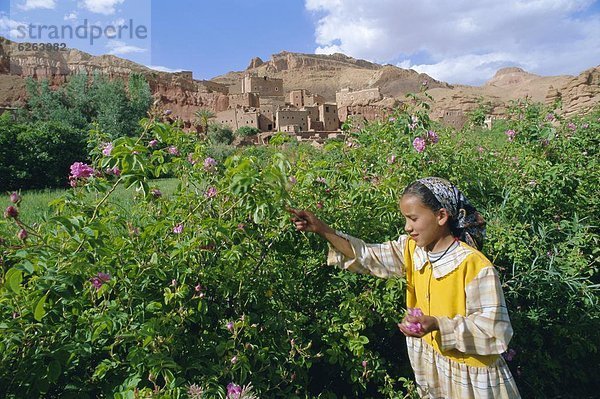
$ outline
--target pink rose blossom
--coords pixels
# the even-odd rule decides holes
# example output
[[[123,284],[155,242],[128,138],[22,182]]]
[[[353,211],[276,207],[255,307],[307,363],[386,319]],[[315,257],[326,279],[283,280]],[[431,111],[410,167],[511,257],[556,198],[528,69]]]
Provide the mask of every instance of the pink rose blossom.
[[[28,238],[28,234],[26,230],[25,229],[21,229],[17,234],[17,237],[22,240],[24,241],[25,240]]]
[[[113,149],[113,144],[109,142],[108,143],[104,143],[102,146],[102,154],[106,156],[110,156]]]
[[[85,179],[90,177],[95,174],[95,170],[87,164],[80,162],[75,162],[70,166],[70,170],[71,174],[69,178],[78,179]]]
[[[216,188],[214,186],[210,186],[206,191],[205,193],[205,197],[208,198],[214,198],[217,194],[218,193]]]
[[[22,197],[17,192],[13,192],[12,194],[11,192],[9,199],[10,197],[10,202],[15,203],[13,204],[18,204],[22,199]]]
[[[210,157],[206,157],[203,163],[203,166],[206,171],[213,171],[215,168],[217,164],[217,161],[214,159]]]
[[[419,137],[417,137],[413,140],[413,144],[412,142],[414,148],[418,153],[422,153],[425,150],[426,146],[426,142],[423,138]]]
[[[416,334],[423,332],[423,328],[420,322],[405,322],[404,325],[411,333]],[[421,317],[424,315],[421,309],[419,308],[407,308],[407,314],[413,317]]]
[[[427,133],[427,139],[430,143],[434,144],[438,143],[439,140],[439,136],[438,135],[435,131],[429,130]]]
[[[233,383],[229,383],[227,386],[227,395],[226,399],[240,399],[241,394],[242,394],[242,387]]]
[[[106,173],[107,175],[111,175],[120,176],[121,172],[119,168],[115,166],[115,167],[107,169],[106,168]]]
[[[19,214],[18,209],[13,206],[8,206],[5,211],[4,213],[4,217],[7,218],[17,218]]]
[[[509,142],[512,142],[514,139],[516,135],[516,132],[514,130],[510,129],[508,130],[506,130],[505,133],[507,137]]]
[[[110,275],[106,273],[100,272],[95,276],[91,278],[90,279],[90,280],[93,286],[98,290],[102,287],[104,283],[110,281]]]

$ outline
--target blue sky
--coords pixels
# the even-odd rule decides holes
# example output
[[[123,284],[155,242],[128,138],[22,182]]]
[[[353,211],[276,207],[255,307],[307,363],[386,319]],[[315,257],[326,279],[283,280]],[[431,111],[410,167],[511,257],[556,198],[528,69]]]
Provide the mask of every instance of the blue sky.
[[[542,75],[577,74],[600,63],[600,0],[422,0],[418,2],[406,0],[240,0],[202,1],[178,0],[0,0],[0,35],[19,41],[63,43],[95,55],[112,54],[163,70],[192,70],[196,79],[209,79],[233,70],[244,70],[252,57],[258,56],[265,60],[283,50],[307,53],[326,53],[341,52],[353,57],[417,70],[449,83],[480,84],[492,77],[497,69],[508,66],[519,66],[530,72]],[[64,36],[80,27],[81,38]],[[128,35],[133,28],[138,35]],[[92,38],[92,31],[99,34]],[[52,25],[55,30],[51,38]]]

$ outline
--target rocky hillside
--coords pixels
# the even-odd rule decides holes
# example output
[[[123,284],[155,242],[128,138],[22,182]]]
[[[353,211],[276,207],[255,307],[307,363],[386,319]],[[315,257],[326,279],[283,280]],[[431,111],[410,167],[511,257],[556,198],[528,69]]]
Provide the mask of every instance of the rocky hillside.
[[[0,107],[13,106],[21,106],[25,103],[26,95],[25,82],[28,77],[39,79],[48,79],[51,85],[55,87],[65,82],[71,74],[82,73],[92,75],[97,72],[113,77],[127,78],[131,73],[138,73],[145,76],[155,97],[160,100],[164,108],[172,109],[173,113],[187,121],[192,120],[194,112],[201,107],[216,109],[227,108],[227,88],[220,84],[208,81],[193,80],[191,72],[169,73],[156,71],[139,64],[111,55],[93,56],[87,53],[74,49],[62,51],[20,51],[16,43],[0,37]]]
[[[358,60],[341,54],[325,55],[282,52],[272,56],[271,60],[264,62],[259,58],[254,58],[245,71],[233,72],[211,79],[216,82],[233,87],[245,73],[255,73],[261,76],[266,76],[283,79],[285,91],[302,88],[323,96],[329,101],[335,101],[335,92],[348,87],[357,90],[375,87],[380,87],[382,95],[389,97],[402,97],[408,92],[418,91],[422,82],[427,80],[429,87],[450,88],[448,84],[434,79],[427,75],[389,65],[381,65],[362,60]]]
[[[228,103],[227,92],[234,92],[241,76],[248,72],[284,80],[284,91],[302,88],[323,96],[330,101],[335,101],[335,93],[341,89],[349,87],[356,90],[378,87],[389,104],[395,103],[394,99],[403,100],[407,92],[417,92],[425,80],[434,99],[433,112],[440,118],[449,111],[464,113],[476,107],[480,99],[490,102],[494,107],[493,113],[501,117],[505,109],[504,104],[508,101],[527,96],[536,101],[551,103],[560,97],[565,113],[585,112],[600,102],[600,66],[593,67],[577,76],[561,76],[545,77],[532,74],[517,68],[505,68],[498,71],[496,75],[482,86],[451,85],[436,80],[427,75],[389,65],[381,65],[349,57],[342,54],[323,55],[283,52],[274,55],[266,62],[258,58],[252,59],[245,71],[231,72],[208,81],[194,80],[190,72],[170,73],[155,71],[133,62],[110,55],[94,56],[75,49],[58,52],[20,52],[15,43],[0,37],[0,107],[13,106],[22,106],[26,97],[25,78],[30,77],[38,79],[46,78],[55,86],[64,83],[68,76],[80,72],[91,74],[97,71],[114,77],[125,77],[134,72],[144,74],[155,97],[159,99],[165,109],[171,109],[175,115],[186,121],[194,120],[193,113],[199,108],[204,107],[219,111],[227,108]]]
[[[539,76],[514,67],[501,69],[487,82],[481,86],[456,86],[452,88],[435,88],[429,91],[435,101],[433,110],[439,114],[446,110],[455,110],[467,112],[477,107],[478,101],[482,99],[492,104],[493,108],[492,113],[501,117],[505,111],[505,104],[509,101],[527,97],[535,101],[545,103],[549,105],[558,99],[562,100],[564,114],[571,115],[580,112],[586,112],[600,103],[600,66],[588,69],[577,76]]]

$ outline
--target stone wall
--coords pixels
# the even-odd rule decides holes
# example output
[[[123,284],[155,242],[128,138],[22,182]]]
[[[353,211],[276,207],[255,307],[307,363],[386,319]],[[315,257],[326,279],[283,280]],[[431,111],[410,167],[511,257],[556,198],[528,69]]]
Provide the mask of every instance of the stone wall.
[[[311,126],[314,124],[314,123],[320,121],[319,114],[319,108],[316,106],[305,106],[301,109],[307,111],[307,117],[309,118],[310,122],[307,130],[319,130]]]
[[[261,96],[284,96],[283,87],[283,79],[271,78],[264,76],[260,77],[251,75],[247,75],[242,78],[241,85],[241,92],[244,93],[251,93],[249,92],[257,93]]]
[[[336,101],[337,105],[341,108],[345,106],[355,105],[360,104],[364,105],[381,100],[382,98],[379,87],[355,91],[350,88],[346,88],[336,93]]]
[[[225,125],[231,128],[234,132],[238,129],[243,126],[248,126],[252,127],[259,128],[259,113],[254,109],[235,108],[222,111],[217,113],[215,119],[217,123]]]
[[[345,121],[349,118],[357,119],[357,118],[369,121],[381,120],[385,120],[391,113],[393,109],[384,108],[380,106],[372,105],[356,105],[352,106],[339,107],[338,111],[338,116],[340,121]]]
[[[228,94],[229,102],[229,108],[244,107],[250,107],[259,108],[260,104],[259,97],[254,93],[242,93],[238,94]]]
[[[323,124],[325,131],[332,131],[340,129],[340,120],[338,114],[338,109],[336,104],[330,103],[318,105],[319,113],[319,119]]]
[[[275,122],[276,130],[281,130],[285,126],[294,125],[298,125],[302,131],[308,131],[308,122],[307,120],[308,112],[304,110],[288,109],[281,109],[276,112],[276,118]]]
[[[468,115],[464,114],[462,110],[446,110],[440,120],[444,125],[451,126],[457,129],[461,129],[466,124],[468,120]]]
[[[295,107],[299,108],[318,105],[322,104],[326,101],[322,96],[315,94],[311,94],[308,90],[302,89],[298,89],[296,90],[291,90],[288,95],[289,99],[289,103]]]

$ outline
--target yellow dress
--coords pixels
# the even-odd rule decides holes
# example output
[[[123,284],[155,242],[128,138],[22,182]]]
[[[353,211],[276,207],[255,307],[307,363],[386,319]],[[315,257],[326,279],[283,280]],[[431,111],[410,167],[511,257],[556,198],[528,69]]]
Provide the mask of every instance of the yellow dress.
[[[355,256],[351,260],[330,246],[327,263],[357,273],[369,274],[383,278],[405,276],[407,283],[407,307],[417,307],[422,309],[423,313],[437,318],[440,329],[420,338],[407,337],[408,352],[420,395],[424,398],[454,398],[458,399],[483,398],[520,398],[515,382],[506,363],[500,354],[506,351],[513,332],[497,272],[490,262],[482,253],[462,242],[454,249],[432,265],[425,250],[417,246],[414,240],[406,235],[399,236],[398,240],[377,244],[368,244],[359,239],[337,231],[338,236],[346,238],[352,246]]]

